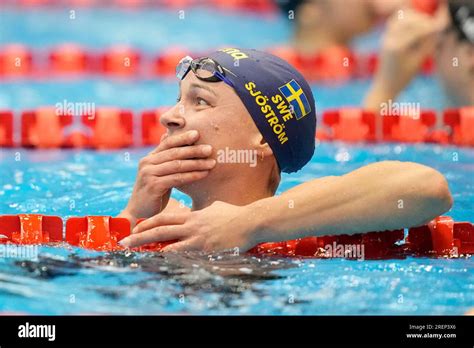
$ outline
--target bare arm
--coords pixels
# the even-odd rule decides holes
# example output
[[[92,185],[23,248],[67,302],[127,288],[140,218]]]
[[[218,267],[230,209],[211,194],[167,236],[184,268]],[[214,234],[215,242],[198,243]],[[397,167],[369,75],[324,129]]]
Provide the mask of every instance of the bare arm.
[[[381,52],[380,52],[378,68],[375,74],[373,83],[364,101],[365,107],[372,110],[379,111],[383,103],[387,103],[390,99],[394,100],[403,89],[409,84],[419,71],[426,57],[432,55],[435,49],[437,41],[437,33],[442,30],[446,24],[446,19],[447,15],[445,10],[439,10],[434,17],[424,14],[412,9],[404,9],[401,18],[398,11],[392,15],[388,21],[386,31],[383,36]]]
[[[450,209],[452,200],[446,180],[440,173],[433,169],[419,164],[408,162],[386,161],[371,164],[340,177],[328,177],[311,181],[297,186],[280,195],[255,202],[246,207],[252,221],[254,238],[256,242],[285,240],[309,236],[340,234],[352,234],[365,232],[390,230],[421,225]]]
[[[222,202],[215,202],[208,207],[198,211],[168,214],[161,213],[138,225],[135,234],[121,241],[124,246],[131,247],[154,242],[167,241],[177,239],[181,241],[165,247],[165,251],[203,250],[213,251],[239,247],[243,252],[262,242],[282,241],[311,236],[364,233],[365,232],[391,230],[420,225],[449,210],[452,204],[452,199],[445,178],[436,170],[419,164],[407,162],[386,161],[368,165],[340,177],[326,177],[301,184],[279,196],[262,199],[246,206],[237,206]]]

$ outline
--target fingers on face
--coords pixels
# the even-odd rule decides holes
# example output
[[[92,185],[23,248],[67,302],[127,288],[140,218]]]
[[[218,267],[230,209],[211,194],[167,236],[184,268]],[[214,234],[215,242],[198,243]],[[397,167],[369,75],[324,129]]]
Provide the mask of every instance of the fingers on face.
[[[154,153],[175,147],[178,147],[187,145],[191,145],[199,139],[199,134],[197,130],[192,130],[184,133],[165,137],[160,144],[152,153]]]
[[[170,161],[174,160],[178,160],[200,158],[206,158],[210,156],[212,152],[212,145],[189,145],[191,146],[176,147],[164,150],[157,153],[152,153],[148,155],[146,161],[151,164],[159,164]]]
[[[198,171],[208,171],[214,167],[217,162],[213,159],[202,159],[200,160],[175,160],[157,165],[153,166],[149,169],[149,174],[162,177],[168,175],[179,173],[184,173]]]

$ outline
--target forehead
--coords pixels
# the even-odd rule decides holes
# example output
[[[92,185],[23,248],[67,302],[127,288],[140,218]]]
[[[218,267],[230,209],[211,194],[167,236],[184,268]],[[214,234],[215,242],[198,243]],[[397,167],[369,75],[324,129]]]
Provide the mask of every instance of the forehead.
[[[223,82],[209,82],[203,81],[196,77],[192,71],[189,72],[184,79],[179,81],[179,87],[181,92],[185,92],[202,89],[218,97],[224,97],[228,95],[233,94],[237,97],[234,90],[229,86]]]
[[[232,109],[233,115],[244,115],[245,119],[252,123],[251,118],[246,108],[235,90],[224,82],[206,82],[197,78],[191,70],[181,82],[179,80],[180,94],[192,93],[201,89],[204,90],[208,89],[212,90],[211,94],[216,96],[216,106],[220,106]],[[235,120],[242,122],[242,119],[238,117],[234,117]]]
[[[215,87],[209,85],[212,85],[212,83],[206,82],[199,79],[198,79],[192,71],[189,71],[185,77],[184,79],[179,81],[179,88],[182,90],[192,88],[190,87],[197,88],[201,88],[216,92]]]

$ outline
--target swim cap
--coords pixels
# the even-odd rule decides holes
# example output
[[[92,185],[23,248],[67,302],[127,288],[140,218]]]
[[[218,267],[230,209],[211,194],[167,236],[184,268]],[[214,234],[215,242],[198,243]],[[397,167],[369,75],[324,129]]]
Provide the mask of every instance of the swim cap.
[[[458,33],[460,39],[469,41],[472,44],[474,44],[474,0],[449,0],[449,10],[452,22],[453,25]]]
[[[242,101],[264,138],[271,148],[281,171],[289,173],[297,171],[303,167],[311,158],[314,152],[315,146],[316,115],[314,98],[311,89],[305,79],[298,71],[285,61],[271,54],[253,49],[224,48],[208,55],[232,73],[226,73],[226,77],[233,82],[236,93]]]

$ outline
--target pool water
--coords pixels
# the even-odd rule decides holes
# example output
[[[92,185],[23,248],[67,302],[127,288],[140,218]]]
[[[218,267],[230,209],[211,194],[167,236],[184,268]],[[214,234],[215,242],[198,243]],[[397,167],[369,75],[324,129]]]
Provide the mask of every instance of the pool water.
[[[474,305],[474,264],[471,258],[449,259],[411,258],[403,260],[367,261],[331,260],[299,260],[237,256],[230,254],[204,255],[167,255],[151,253],[103,253],[62,246],[58,247],[40,247],[38,260],[0,259],[0,310],[41,314],[100,313],[119,313],[269,314],[461,314]],[[115,215],[124,207],[133,186],[137,162],[150,148],[137,150],[104,152],[64,150],[52,151],[2,150],[2,158],[0,194],[1,198],[0,214],[15,214],[29,212],[58,215],[63,217],[106,214]],[[436,168],[448,178],[455,202],[449,214],[457,220],[472,220],[474,154],[473,150],[425,145],[387,144],[372,146],[323,143],[319,145],[311,163],[296,176],[284,175],[280,192],[307,180],[328,175],[339,175],[371,162],[389,159],[418,161]],[[184,195],[174,191],[174,197],[190,203]],[[459,162],[452,162],[453,152],[458,153]]]
[[[61,245],[37,247],[38,257],[33,259],[17,257],[0,258],[0,312],[39,314],[70,314],[89,313],[122,314],[447,314],[462,314],[474,305],[474,261],[465,257],[454,259],[417,258],[369,261],[263,258],[224,253],[216,254],[101,253]],[[262,48],[288,41],[287,24],[275,17],[258,17],[247,14],[216,13],[206,8],[189,9],[189,21],[177,21],[175,12],[157,11],[79,10],[75,23],[63,18],[67,10],[4,11],[0,23],[0,40],[24,43],[42,50],[64,41],[75,41],[94,49],[116,43],[128,43],[145,51],[153,52],[178,42],[184,42],[192,48],[203,49],[226,44]],[[138,160],[152,148],[126,149],[114,151],[32,150],[18,149],[0,149],[0,214],[37,213],[62,216],[117,215],[126,204],[134,183]],[[474,221],[474,196],[473,191],[474,149],[449,146],[392,144],[367,145],[336,143],[320,143],[309,165],[296,174],[283,176],[278,193],[308,180],[329,175],[340,175],[375,161],[391,160],[414,161],[434,167],[447,177],[455,203],[448,214],[458,221]],[[177,93],[176,82],[155,79],[143,81],[89,78],[70,80],[10,81],[0,83],[0,107],[17,111],[60,102],[64,100],[126,107],[136,111],[174,103]],[[360,104],[370,81],[362,80],[332,85],[313,84],[319,115],[326,108]],[[418,77],[400,97],[401,101],[420,101],[422,106],[440,110],[447,106],[435,77]],[[356,44],[361,49],[377,46],[378,36],[370,35]],[[189,198],[174,190],[173,197],[190,205]],[[126,21],[135,24],[123,26]]]

